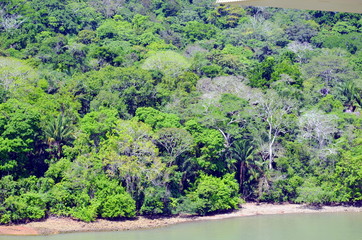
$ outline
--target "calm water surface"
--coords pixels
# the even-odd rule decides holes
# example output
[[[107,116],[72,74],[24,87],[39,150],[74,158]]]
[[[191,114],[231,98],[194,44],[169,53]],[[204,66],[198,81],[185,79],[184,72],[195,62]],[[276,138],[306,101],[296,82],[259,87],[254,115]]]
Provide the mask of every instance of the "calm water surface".
[[[185,223],[157,229],[120,232],[82,233],[65,234],[48,236],[29,236],[25,237],[13,236],[0,236],[0,240],[205,240],[306,240],[362,240],[362,213],[325,213],[323,214],[294,214],[280,215],[258,216],[199,222],[189,223]]]

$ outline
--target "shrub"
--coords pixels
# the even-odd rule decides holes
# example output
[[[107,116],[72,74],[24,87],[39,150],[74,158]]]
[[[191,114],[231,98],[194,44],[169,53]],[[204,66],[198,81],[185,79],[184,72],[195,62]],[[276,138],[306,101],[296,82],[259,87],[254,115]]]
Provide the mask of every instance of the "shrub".
[[[196,182],[192,190],[187,193],[186,198],[183,203],[184,207],[183,208],[188,212],[192,212],[204,215],[208,213],[216,212],[224,210],[236,209],[240,203],[240,199],[238,195],[238,185],[235,179],[233,174],[227,174],[223,177],[219,178],[212,176],[206,175],[202,175]]]
[[[20,222],[28,220],[33,220],[40,219],[45,217],[46,207],[46,203],[42,195],[38,193],[29,192],[19,196],[11,196],[6,199],[4,203],[4,207],[3,209],[5,213],[1,218],[0,221],[5,223],[12,222]]]
[[[302,186],[298,188],[297,193],[298,191],[298,196],[295,201],[295,202],[300,203],[305,203],[311,205],[317,205],[325,203],[330,202],[333,196],[333,192],[328,189],[325,189],[325,186],[320,184],[315,178],[310,178],[312,179],[307,179]]]
[[[105,218],[111,218],[130,217],[134,217],[136,213],[135,201],[133,200],[129,194],[125,192],[125,193],[122,194],[112,195],[106,198],[101,207],[100,212],[101,216]]]
[[[140,210],[140,213],[144,215],[154,215],[161,214],[167,211],[165,203],[166,193],[166,189],[162,188],[160,188],[148,187],[145,192],[145,196],[143,204]]]

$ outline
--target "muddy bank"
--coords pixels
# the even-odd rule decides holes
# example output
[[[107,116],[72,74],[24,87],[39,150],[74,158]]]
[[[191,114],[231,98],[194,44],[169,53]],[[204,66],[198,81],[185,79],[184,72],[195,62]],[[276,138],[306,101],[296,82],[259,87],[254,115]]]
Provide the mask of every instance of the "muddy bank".
[[[332,206],[325,206],[319,209],[313,209],[297,204],[266,204],[246,203],[238,210],[230,213],[199,217],[200,216],[187,216],[163,217],[152,219],[141,217],[132,220],[116,221],[112,221],[101,219],[91,223],[86,223],[69,218],[61,218],[51,217],[43,221],[11,226],[0,226],[0,235],[42,235],[63,233],[76,232],[101,231],[120,231],[141,229],[156,228],[179,223],[195,221],[213,220],[236,217],[259,215],[278,214],[303,213],[343,212],[362,212],[362,209],[358,207]]]

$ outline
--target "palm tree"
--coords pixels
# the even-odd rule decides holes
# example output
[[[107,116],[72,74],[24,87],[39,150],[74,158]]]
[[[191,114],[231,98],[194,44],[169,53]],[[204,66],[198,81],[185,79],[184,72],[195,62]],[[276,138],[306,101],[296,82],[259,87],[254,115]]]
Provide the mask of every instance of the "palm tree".
[[[356,87],[354,82],[350,81],[343,84],[342,84],[341,88],[342,92],[346,99],[345,104],[346,108],[347,106],[347,111],[352,112],[354,112],[356,108],[355,104],[356,105],[357,104],[362,107],[361,96],[361,90]]]
[[[252,156],[254,149],[254,148],[249,140],[244,139],[234,142],[233,141],[231,155],[232,153],[232,158],[236,160],[238,165],[239,178],[240,190],[241,193],[244,193],[244,183],[246,179],[246,175],[248,168],[251,172],[253,171],[252,166]]]
[[[44,130],[44,133],[47,140],[47,144],[49,145],[50,149],[54,151],[55,153],[56,158],[61,158],[62,154],[62,149],[63,145],[67,143],[68,141],[72,139],[72,133],[71,120],[67,117],[60,114],[58,117],[51,119],[49,123]]]

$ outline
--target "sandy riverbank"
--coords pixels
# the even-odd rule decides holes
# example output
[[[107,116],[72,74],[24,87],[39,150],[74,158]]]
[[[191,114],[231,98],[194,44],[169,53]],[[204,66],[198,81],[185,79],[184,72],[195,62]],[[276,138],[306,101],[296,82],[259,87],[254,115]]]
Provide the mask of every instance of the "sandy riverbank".
[[[43,221],[11,226],[0,226],[0,235],[40,235],[64,233],[75,232],[98,231],[119,231],[141,229],[162,227],[173,224],[195,221],[214,220],[227,218],[249,216],[257,215],[278,214],[301,213],[343,212],[362,212],[362,208],[357,207],[335,206],[325,206],[320,209],[315,209],[307,208],[303,206],[295,204],[283,204],[279,205],[273,204],[267,204],[245,203],[240,210],[229,213],[210,216],[198,217],[199,216],[189,217],[183,217],[179,216],[175,217],[166,217],[151,219],[139,217],[134,220],[116,221],[111,221],[100,219],[91,223],[86,223],[68,218],[59,218],[51,217]]]

